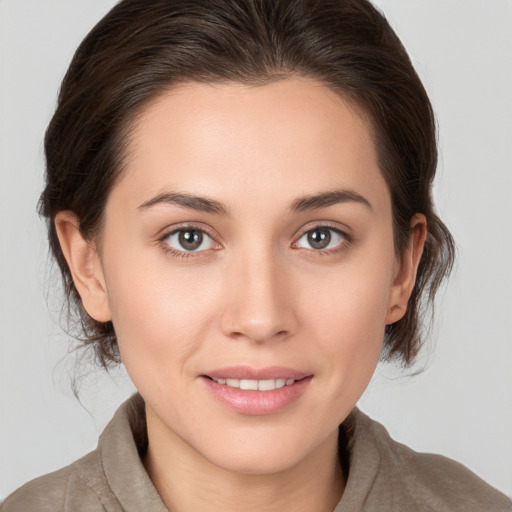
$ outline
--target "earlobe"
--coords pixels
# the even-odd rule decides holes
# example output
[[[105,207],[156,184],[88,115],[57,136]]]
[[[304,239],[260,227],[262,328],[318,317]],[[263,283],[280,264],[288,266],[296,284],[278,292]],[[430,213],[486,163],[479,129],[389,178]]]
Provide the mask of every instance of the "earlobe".
[[[424,214],[415,214],[411,220],[410,227],[410,236],[408,244],[398,262],[397,269],[391,291],[390,298],[386,320],[386,324],[389,325],[398,321],[404,316],[407,310],[407,304],[414,288],[418,268],[424,248],[427,232],[427,222]]]
[[[57,234],[62,251],[71,273],[74,284],[82,300],[83,305],[88,314],[97,321],[104,322],[111,320],[111,315],[107,291],[100,259],[95,246],[91,241],[85,239],[79,229],[79,222],[75,214],[69,211],[61,211],[56,216],[54,220]]]

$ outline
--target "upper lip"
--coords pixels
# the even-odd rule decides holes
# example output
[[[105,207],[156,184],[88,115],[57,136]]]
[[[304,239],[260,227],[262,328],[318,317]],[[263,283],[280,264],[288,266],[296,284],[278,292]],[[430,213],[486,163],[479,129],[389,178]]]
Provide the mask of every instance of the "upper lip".
[[[299,371],[291,368],[278,366],[273,366],[262,368],[255,368],[248,366],[231,366],[210,371],[204,375],[211,378],[216,379],[222,378],[223,379],[229,378],[234,379],[259,380],[282,379],[291,379],[298,380],[311,375],[310,373]]]

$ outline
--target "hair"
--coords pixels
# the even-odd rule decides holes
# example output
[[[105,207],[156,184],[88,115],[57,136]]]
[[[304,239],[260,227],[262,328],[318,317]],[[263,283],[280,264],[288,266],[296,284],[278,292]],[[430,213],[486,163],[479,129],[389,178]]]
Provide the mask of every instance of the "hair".
[[[45,135],[46,185],[40,200],[40,212],[47,220],[50,248],[61,272],[71,319],[78,321],[80,342],[94,348],[99,363],[105,367],[120,361],[115,331],[111,322],[101,323],[90,317],[83,307],[58,241],[54,220],[58,211],[69,210],[77,216],[83,237],[93,240],[100,234],[106,200],[122,171],[130,127],[145,106],[165,91],[185,82],[231,82],[259,85],[292,76],[308,77],[324,84],[357,107],[369,121],[381,170],[391,193],[395,249],[400,255],[409,240],[411,218],[418,212],[427,218],[427,237],[412,294],[404,318],[386,328],[383,347],[386,360],[399,359],[407,365],[412,362],[422,343],[424,312],[432,304],[438,288],[452,268],[455,250],[452,236],[434,212],[431,189],[437,165],[436,123],[429,98],[401,42],[382,14],[368,0],[151,0],[122,0],[89,33],[78,48],[61,85],[57,107]]]

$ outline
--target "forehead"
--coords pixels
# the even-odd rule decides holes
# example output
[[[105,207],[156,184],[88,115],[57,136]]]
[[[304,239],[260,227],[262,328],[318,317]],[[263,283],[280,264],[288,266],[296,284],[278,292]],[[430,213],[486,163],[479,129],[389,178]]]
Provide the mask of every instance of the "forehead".
[[[380,171],[369,124],[356,107],[319,82],[305,78],[294,77],[263,85],[254,86],[231,83],[211,84],[189,83],[164,92],[139,114],[130,131],[124,174],[118,186],[126,188],[125,193],[137,197],[155,195],[167,189],[189,191],[203,195],[235,199],[241,193],[283,201],[283,192],[292,197],[333,188],[359,188],[377,199],[387,195],[387,188]]]

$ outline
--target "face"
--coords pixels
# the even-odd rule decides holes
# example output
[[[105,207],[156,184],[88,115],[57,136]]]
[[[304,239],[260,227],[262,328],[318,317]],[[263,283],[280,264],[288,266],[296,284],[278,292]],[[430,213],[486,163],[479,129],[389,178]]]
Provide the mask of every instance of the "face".
[[[227,470],[250,473],[274,472],[292,467],[337,438],[337,429],[365,390],[379,358],[385,325],[401,318],[410,270],[394,250],[390,194],[379,168],[368,125],[352,106],[320,84],[307,79],[291,78],[263,86],[187,84],[165,93],[144,111],[134,124],[124,173],[108,198],[97,266],[91,271],[99,283],[93,299],[81,290],[87,310],[99,320],[112,318],[124,365],[146,403],[150,437],[171,440],[191,448],[197,456]]]

